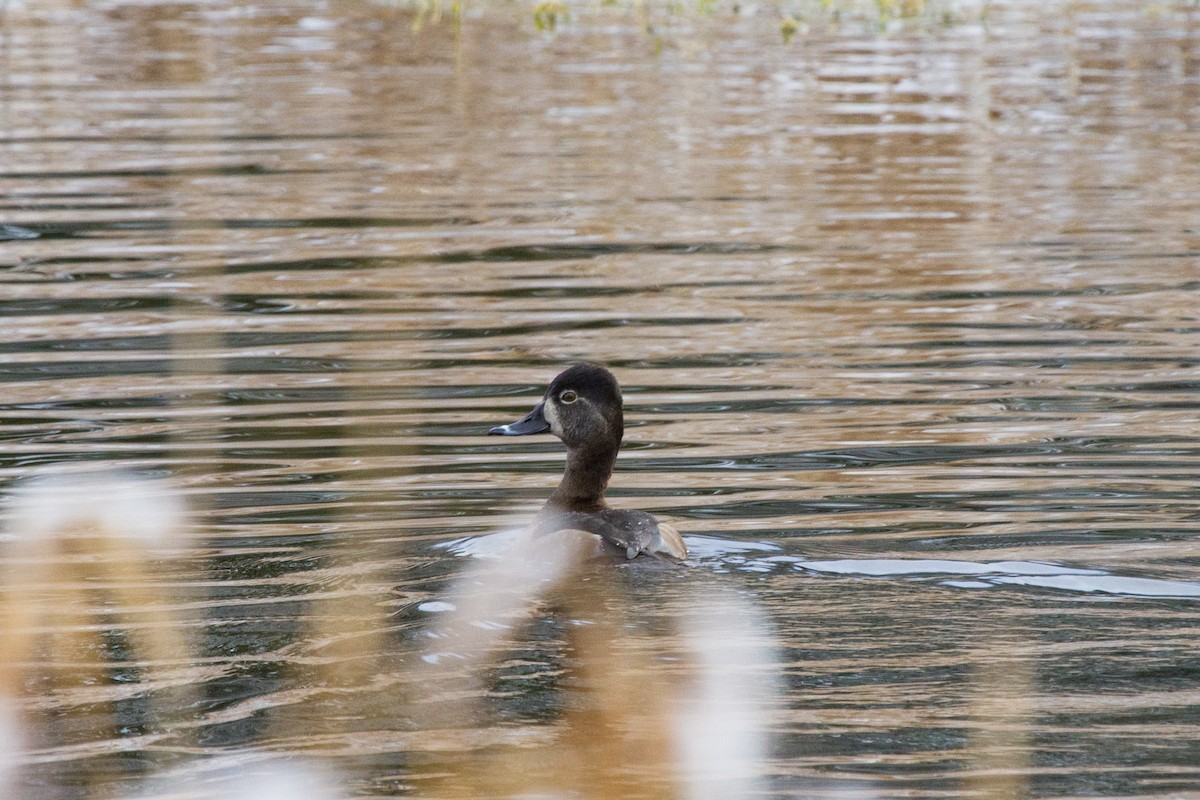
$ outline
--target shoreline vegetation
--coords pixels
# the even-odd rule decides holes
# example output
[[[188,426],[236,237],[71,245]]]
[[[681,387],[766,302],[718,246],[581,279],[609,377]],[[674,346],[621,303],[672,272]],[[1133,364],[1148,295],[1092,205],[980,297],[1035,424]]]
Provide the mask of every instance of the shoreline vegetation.
[[[631,24],[655,44],[656,49],[689,39],[701,30],[716,31],[731,28],[756,31],[786,46],[807,36],[924,34],[962,27],[989,29],[995,19],[1001,24],[1023,21],[1039,24],[1070,24],[1094,11],[1112,12],[1112,5],[1102,0],[870,0],[340,0],[329,7],[330,15],[353,15],[355,7],[372,6],[391,9],[409,16],[408,25],[415,31],[446,25],[511,23],[547,37],[598,24]],[[1178,20],[1180,24],[1195,25],[1200,11],[1200,0],[1147,0],[1141,3],[1119,4],[1121,9],[1147,21]],[[0,0],[0,28],[10,19],[25,15],[48,16],[82,6],[86,0]],[[163,0],[163,5],[180,5],[176,0]]]
[[[1041,17],[1058,17],[1066,21],[1098,4],[1082,2],[996,2],[992,0],[772,0],[766,3],[749,0],[505,0],[369,0],[376,5],[389,6],[412,13],[414,29],[445,23],[457,24],[499,11],[515,14],[517,21],[549,35],[574,25],[605,18],[634,19],[646,34],[662,42],[677,27],[700,25],[730,26],[745,20],[755,20],[765,27],[774,27],[780,41],[786,45],[802,35],[876,31],[881,34],[918,33],[965,25],[987,26],[994,11],[1020,9]],[[1145,3],[1139,11],[1148,18],[1200,11],[1200,0],[1169,0]]]
[[[762,3],[742,0],[585,0],[581,3],[557,0],[371,0],[377,4],[394,7],[412,12],[414,29],[449,21],[455,23],[499,9],[512,9],[520,20],[531,22],[536,31],[553,33],[575,22],[603,15],[636,19],[648,35],[661,36],[674,25],[706,21],[717,25],[732,24],[741,19],[757,19],[776,27],[782,42],[789,43],[799,34],[835,30],[848,26],[854,29],[873,28],[886,32],[986,22],[989,7],[993,5],[989,0],[790,0]]]

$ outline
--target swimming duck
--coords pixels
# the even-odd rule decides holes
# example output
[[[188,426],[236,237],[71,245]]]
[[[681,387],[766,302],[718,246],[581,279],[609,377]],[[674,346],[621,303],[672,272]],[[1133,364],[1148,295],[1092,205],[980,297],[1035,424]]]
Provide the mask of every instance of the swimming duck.
[[[543,397],[526,416],[516,422],[491,428],[491,435],[521,436],[549,431],[563,441],[569,451],[562,480],[532,523],[531,530],[536,534],[572,529],[598,535],[605,551],[631,560],[641,554],[679,561],[687,558],[686,547],[678,531],[644,511],[612,509],[605,501],[604,492],[611,476],[623,436],[623,402],[617,380],[607,368],[593,363],[581,363],[567,369],[552,381]]]

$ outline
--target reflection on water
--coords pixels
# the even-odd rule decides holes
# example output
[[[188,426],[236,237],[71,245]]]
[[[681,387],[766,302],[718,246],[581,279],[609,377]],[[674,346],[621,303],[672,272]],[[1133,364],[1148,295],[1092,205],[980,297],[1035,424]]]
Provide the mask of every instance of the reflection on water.
[[[312,800],[338,800],[344,796],[335,776],[308,763],[295,760],[226,757],[215,759],[215,763],[201,762],[203,766],[180,770],[175,774],[152,780],[153,787],[136,800],[207,800],[211,798],[227,798],[231,800],[287,800],[302,797]]]
[[[757,16],[679,19],[659,49],[632,14],[582,8],[551,38],[495,10],[415,31],[406,11],[365,3],[74,2],[0,4],[0,445],[6,602],[35,649],[17,662],[6,645],[4,689],[28,723],[18,764],[21,798],[131,797],[180,772],[189,792],[233,764],[302,756],[352,796],[464,796],[508,789],[526,775],[548,792],[577,787],[538,758],[615,759],[585,778],[612,791],[689,795],[674,725],[735,691],[694,692],[707,664],[721,676],[723,651],[706,654],[695,643],[733,636],[704,616],[728,597],[781,671],[765,722],[745,726],[747,753],[770,747],[751,791],[780,796],[1181,796],[1200,787],[1197,502],[1197,266],[1200,261],[1200,15],[1189,3],[1003,4],[975,23],[900,31],[824,26],[781,46],[777,22]],[[447,698],[429,696],[428,633],[466,617],[461,581],[494,553],[554,486],[564,457],[557,441],[486,439],[487,427],[525,411],[550,376],[578,357],[609,363],[626,389],[628,431],[610,499],[667,518],[685,533],[695,565],[679,572],[623,567],[590,576],[586,590],[526,595]],[[144,539],[116,536],[116,550],[24,550],[67,506],[21,518],[19,487],[34,474],[70,477],[121,469],[166,482],[191,510],[171,555],[143,555]],[[628,740],[645,744],[641,777],[613,756]],[[595,680],[607,668],[632,677],[633,689]],[[107,507],[88,489],[74,509]],[[430,723],[449,708],[457,725]]]
[[[1082,569],[1047,563],[1017,561],[983,562],[937,559],[908,558],[812,560],[793,555],[780,554],[783,548],[773,543],[691,536],[684,538],[692,557],[689,565],[703,565],[718,573],[735,571],[767,573],[784,568],[831,574],[882,577],[914,576],[919,577],[957,576],[970,579],[942,580],[943,585],[965,588],[987,588],[998,585],[1032,586],[1078,592],[1115,594],[1133,597],[1200,597],[1200,583],[1111,575],[1097,569]],[[435,545],[461,556],[495,558],[507,552],[521,541],[523,534],[519,528],[478,537],[459,539]],[[750,556],[746,553],[771,553],[767,555]],[[425,604],[433,608],[440,600]]]

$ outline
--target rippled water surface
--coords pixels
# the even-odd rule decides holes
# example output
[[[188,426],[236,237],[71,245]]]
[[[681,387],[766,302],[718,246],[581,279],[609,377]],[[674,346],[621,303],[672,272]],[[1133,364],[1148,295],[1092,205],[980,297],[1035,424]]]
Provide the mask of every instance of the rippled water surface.
[[[155,793],[148,776],[222,758],[301,753],[333,769],[354,796],[502,796],[483,781],[534,753],[555,752],[519,778],[535,789],[550,762],[595,765],[592,786],[612,797],[673,796],[679,776],[638,764],[595,731],[629,728],[623,704],[668,728],[682,706],[693,645],[750,631],[768,699],[747,735],[766,737],[770,752],[756,790],[771,797],[1200,797],[1200,14],[1193,4],[1001,4],[950,24],[814,26],[784,46],[772,11],[672,17],[649,35],[633,11],[581,9],[549,36],[514,6],[418,26],[408,11],[358,3],[37,2],[0,3],[0,460],[9,554],[24,534],[13,493],[32,476],[120,469],[166,482],[186,503],[185,554],[129,572],[127,554],[100,556],[71,577],[85,610],[40,623],[43,643],[9,686],[25,718],[17,797],[86,798]],[[627,434],[609,500],[668,519],[685,533],[695,563],[683,571],[624,566],[592,573],[584,589],[537,601],[475,683],[431,698],[425,642],[456,602],[454,583],[553,489],[564,457],[553,438],[487,439],[486,429],[524,414],[561,366],[582,358],[608,363],[625,387]],[[580,710],[579,686],[619,685],[601,721]],[[27,571],[14,594],[57,604],[48,579]],[[45,634],[88,629],[99,639]]]

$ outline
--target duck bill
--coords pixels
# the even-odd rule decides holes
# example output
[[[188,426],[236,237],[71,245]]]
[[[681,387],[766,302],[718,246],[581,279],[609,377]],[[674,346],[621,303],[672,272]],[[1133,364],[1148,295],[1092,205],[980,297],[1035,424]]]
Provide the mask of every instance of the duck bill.
[[[496,435],[517,436],[535,434],[550,430],[550,424],[543,415],[544,401],[539,403],[524,417],[518,421],[504,425],[494,427],[489,430],[489,435]]]

